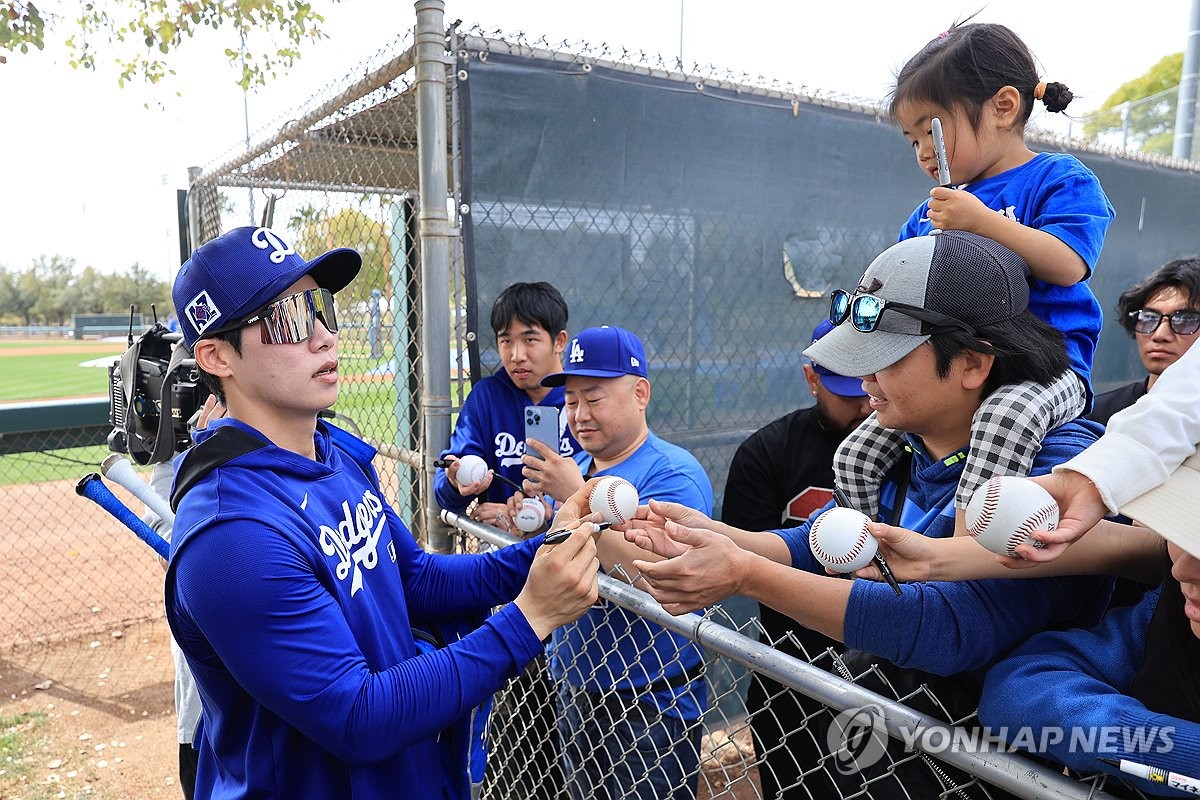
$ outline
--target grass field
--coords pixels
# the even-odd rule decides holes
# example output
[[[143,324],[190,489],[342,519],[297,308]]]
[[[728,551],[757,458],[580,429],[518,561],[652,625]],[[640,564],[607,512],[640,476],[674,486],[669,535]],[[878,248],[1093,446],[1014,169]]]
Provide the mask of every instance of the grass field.
[[[108,369],[80,366],[81,362],[122,353],[126,346],[124,339],[108,342],[60,340],[13,341],[0,339],[0,403],[107,395]],[[351,419],[362,437],[394,443],[397,429],[395,384],[390,376],[369,377],[368,373],[381,362],[369,357],[366,343],[346,338],[339,347],[340,370],[344,376],[335,410]],[[101,446],[0,456],[0,485],[61,480],[93,471],[109,450]]]
[[[125,349],[124,341],[105,342],[62,340],[14,341],[0,340],[0,402],[10,402],[107,394],[108,373],[106,368],[79,366],[84,362],[103,357],[120,355]]]

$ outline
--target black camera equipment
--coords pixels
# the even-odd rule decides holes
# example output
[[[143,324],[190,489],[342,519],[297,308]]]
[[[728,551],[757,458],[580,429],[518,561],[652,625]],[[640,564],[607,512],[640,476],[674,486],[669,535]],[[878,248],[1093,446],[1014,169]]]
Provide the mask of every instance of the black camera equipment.
[[[119,361],[109,368],[110,425],[114,426],[107,440],[110,451],[129,455],[137,464],[144,465],[165,461],[190,446],[190,426],[210,392],[201,381],[193,358],[182,343],[182,335],[171,331],[155,318],[154,324],[135,340],[133,334],[133,309],[131,305],[128,348]]]

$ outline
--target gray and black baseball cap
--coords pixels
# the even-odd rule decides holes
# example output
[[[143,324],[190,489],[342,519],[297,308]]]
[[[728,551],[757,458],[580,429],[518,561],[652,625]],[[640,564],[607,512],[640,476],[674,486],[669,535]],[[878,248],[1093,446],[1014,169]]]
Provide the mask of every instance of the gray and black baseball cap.
[[[946,315],[978,329],[1014,318],[1027,309],[1029,300],[1028,265],[1020,256],[998,242],[964,231],[947,231],[902,241],[885,250],[869,265],[853,295],[869,294],[888,302],[899,303]],[[849,376],[867,376],[894,364],[929,339],[935,326],[895,310],[884,309],[875,330],[865,334],[846,321],[804,350],[804,355],[837,373]]]

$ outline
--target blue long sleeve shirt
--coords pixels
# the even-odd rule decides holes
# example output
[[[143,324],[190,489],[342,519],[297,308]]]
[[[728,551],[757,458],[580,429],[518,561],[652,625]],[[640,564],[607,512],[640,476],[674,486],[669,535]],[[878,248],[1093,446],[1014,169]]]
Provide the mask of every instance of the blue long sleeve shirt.
[[[880,657],[901,667],[913,668],[938,675],[952,675],[986,667],[1032,634],[1047,628],[1096,623],[1102,614],[1111,589],[1111,579],[1105,576],[911,583],[902,584],[898,598],[886,583],[854,580],[844,618],[844,641],[848,646]],[[954,535],[954,495],[965,460],[956,454],[944,460],[934,459],[923,452],[918,437],[907,437],[913,453],[910,479],[898,525],[936,539]],[[1033,474],[1043,474],[1088,446],[1103,429],[1090,421],[1073,421],[1048,433],[1033,466]],[[808,546],[809,522],[797,527],[776,531],[788,545],[794,568],[825,574]],[[890,521],[897,494],[897,471],[891,471],[881,490],[881,519]]]
[[[1040,153],[1024,164],[994,176],[967,184],[959,188],[976,196],[989,208],[1028,227],[1047,232],[1062,241],[1080,256],[1088,269],[1084,279],[1070,286],[1059,286],[1030,277],[1029,311],[1063,333],[1072,371],[1081,377],[1090,398],[1093,359],[1103,321],[1102,309],[1088,282],[1099,257],[1107,231],[1115,217],[1115,211],[1094,174],[1073,155],[1058,153]],[[933,227],[928,218],[928,200],[924,200],[914,211],[901,230],[898,241],[929,234]]]
[[[452,454],[459,457],[470,454],[482,457],[489,467],[518,485],[522,484],[523,457],[526,451],[524,419],[524,409],[534,404],[525,391],[517,387],[504,369],[500,368],[494,374],[483,379],[471,389],[456,422],[448,448],[441,453],[441,457]],[[562,410],[565,402],[563,387],[554,387],[537,405],[553,407],[559,409],[559,454],[581,463],[588,457],[570,433]],[[451,484],[444,469],[439,469],[434,475],[434,493],[440,507],[459,513],[466,509],[472,498],[463,496]],[[503,481],[494,479],[482,500],[488,502],[504,503],[515,491]]]
[[[663,714],[691,722],[700,718],[707,708],[707,687],[704,679],[678,680],[680,675],[698,676],[705,657],[699,645],[616,605],[607,604],[589,611],[577,621],[554,631],[549,650],[552,675],[593,693],[618,689],[653,701]],[[653,499],[679,503],[711,515],[713,500],[712,486],[700,463],[689,452],[650,433],[647,439],[633,454],[616,466],[596,472],[596,476],[615,475],[626,479],[637,488],[641,504]],[[648,685],[664,685],[656,691],[646,691]]]
[[[1174,797],[1195,796],[1121,773],[1117,769],[1098,761],[1098,757],[1128,760],[1193,777],[1200,777],[1200,724],[1150,710],[1129,694],[1145,654],[1147,632],[1160,596],[1159,589],[1148,592],[1137,606],[1112,610],[1096,628],[1042,633],[988,670],[979,709],[980,721],[995,731],[1007,726],[1011,737],[1027,725],[1033,731],[1029,739],[1044,752],[1065,765],[1086,773],[1105,771],[1129,780],[1146,793]],[[1063,729],[1064,736],[1048,735],[1047,728]]]
[[[339,431],[336,446],[327,425],[318,424],[315,461],[276,447],[247,425],[223,419],[202,432],[199,444],[184,455],[178,475],[187,474],[189,460],[204,457],[204,444],[227,426],[260,447],[234,456],[203,476],[179,501],[166,586],[167,618],[195,676],[205,706],[197,739],[200,755],[197,798],[269,797],[394,798],[399,791],[412,798],[464,797],[469,789],[462,761],[468,714],[541,652],[542,644],[514,603],[484,620],[488,607],[512,600],[520,590],[541,537],[480,556],[448,556],[425,553],[383,498],[367,445]],[[466,634],[441,649],[419,655],[412,629]]]

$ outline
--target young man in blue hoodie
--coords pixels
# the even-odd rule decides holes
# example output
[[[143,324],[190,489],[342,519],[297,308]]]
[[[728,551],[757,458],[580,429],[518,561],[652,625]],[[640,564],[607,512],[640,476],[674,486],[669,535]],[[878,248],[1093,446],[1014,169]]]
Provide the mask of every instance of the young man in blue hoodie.
[[[196,739],[200,753],[196,797],[329,798],[466,798],[471,793],[465,763],[471,711],[542,651],[542,641],[553,629],[582,615],[597,596],[592,526],[582,523],[564,545],[540,549],[541,537],[482,556],[450,556],[425,553],[386,502],[371,461],[375,451],[363,442],[317,418],[338,396],[338,331],[333,296],[357,274],[362,260],[353,250],[334,250],[307,263],[269,228],[237,228],[197,249],[179,271],[172,293],[184,337],[206,382],[227,408],[227,415],[196,434],[196,444],[180,457],[171,499],[177,513],[165,589],[169,625],[193,672],[204,706]],[[459,622],[503,603],[509,603],[475,628]]]
[[[477,520],[508,530],[515,531],[505,502],[515,493],[510,483],[522,485],[522,458],[526,452],[524,409],[530,406],[554,407],[559,413],[559,433],[556,451],[559,456],[580,461],[585,455],[572,436],[561,413],[564,403],[562,387],[543,387],[541,379],[562,369],[562,358],[567,339],[568,305],[559,291],[548,282],[518,283],[505,287],[493,304],[490,318],[503,368],[473,386],[459,415],[448,447],[440,456],[454,458],[449,467],[437,471],[434,481],[435,496],[441,507],[461,513],[475,496],[482,496],[472,515]],[[483,479],[471,484],[459,483],[457,459],[469,454],[482,457],[490,469]],[[494,480],[493,472],[509,480]]]
[[[966,232],[950,231],[900,242],[875,258],[853,292],[835,291],[830,316],[836,328],[804,351],[807,356],[840,374],[860,376],[881,425],[904,432],[909,455],[889,473],[880,490],[881,521],[937,538],[955,535],[955,496],[976,409],[1000,385],[1032,381],[1046,385],[1065,368],[1067,358],[1060,334],[1028,312],[1027,266],[1015,253],[993,241]],[[677,505],[653,504],[627,538],[668,558],[658,562],[634,561],[650,590],[671,613],[682,613],[738,593],[749,596],[850,647],[834,661],[842,675],[862,676],[867,686],[951,722],[970,715],[978,702],[983,670],[1034,632],[1096,622],[1104,610],[1112,582],[1108,577],[1084,577],[904,584],[897,596],[887,584],[828,576],[809,548],[810,523],[769,533],[744,532]],[[834,791],[818,782],[833,781],[843,793],[861,790],[868,781],[872,797],[930,797],[945,791],[939,775],[894,745],[878,763],[812,771],[804,788],[818,797]],[[1074,421],[1047,433],[1033,469],[1042,474],[1086,448],[1101,430],[1094,423]],[[828,719],[814,718],[794,755],[800,764],[826,764],[832,753],[826,748]],[[924,685],[938,698],[928,707]],[[562,514],[574,509],[579,500],[565,502]],[[964,788],[962,796],[977,796],[978,788]]]

